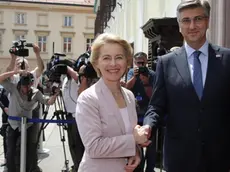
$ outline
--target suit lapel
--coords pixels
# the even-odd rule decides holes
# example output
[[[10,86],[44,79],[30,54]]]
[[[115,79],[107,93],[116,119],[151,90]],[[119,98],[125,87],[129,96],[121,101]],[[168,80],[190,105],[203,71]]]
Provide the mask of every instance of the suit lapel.
[[[178,71],[184,82],[187,86],[193,86],[192,83],[191,79],[191,75],[189,69],[187,58],[187,56],[184,46],[179,49],[179,50],[175,52],[176,55],[174,59],[174,62],[176,66]]]
[[[105,107],[108,108],[110,112],[113,112],[113,114],[118,124],[122,134],[123,134],[127,133],[125,131],[125,125],[122,118],[120,111],[114,98],[111,92],[105,84],[102,78],[99,81],[99,82],[101,86],[100,89],[101,87],[101,93],[103,94],[105,101],[106,99],[107,105],[109,107]]]

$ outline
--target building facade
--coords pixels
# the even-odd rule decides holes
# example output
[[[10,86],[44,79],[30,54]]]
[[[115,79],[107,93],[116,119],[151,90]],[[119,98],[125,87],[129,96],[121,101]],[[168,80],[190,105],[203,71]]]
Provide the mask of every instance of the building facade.
[[[143,51],[148,53],[150,62],[156,57],[159,44],[161,44],[168,49],[174,46],[181,46],[183,43],[183,39],[181,36],[176,18],[176,11],[177,5],[183,0],[109,0],[105,2],[105,0],[97,0],[94,9],[97,15],[95,26],[95,34],[106,32],[109,32],[117,34],[131,43],[134,48],[134,52]],[[212,43],[230,48],[230,34],[228,31],[230,28],[230,21],[226,19],[230,12],[230,11],[226,9],[230,8],[230,0],[209,0],[211,7],[211,12],[210,27],[208,33],[208,38]]]
[[[29,43],[34,43],[38,44],[41,50],[41,56],[44,61],[44,64],[52,57],[53,53],[58,52],[66,54],[66,58],[78,59],[77,58],[80,54],[84,53],[91,44],[94,38],[94,30],[95,14],[93,10],[94,1],[86,0],[65,1],[63,0],[54,1],[48,0],[28,0],[24,1],[0,1],[0,70],[2,71],[9,63],[10,57],[9,50],[12,45],[12,41],[16,40],[25,39]],[[36,59],[32,48],[29,48],[29,55],[27,58],[32,69],[36,66]]]

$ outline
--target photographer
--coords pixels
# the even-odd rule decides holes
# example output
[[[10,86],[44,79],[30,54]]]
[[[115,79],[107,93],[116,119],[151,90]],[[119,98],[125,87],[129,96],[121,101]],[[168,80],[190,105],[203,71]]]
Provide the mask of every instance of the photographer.
[[[25,46],[33,47],[33,50],[35,54],[37,62],[37,67],[35,68],[31,71],[30,72],[33,76],[34,80],[33,85],[34,88],[37,88],[40,78],[44,69],[44,65],[40,55],[40,48],[35,44],[26,44],[25,40],[21,40],[17,42],[16,42],[12,48],[10,49],[11,59],[10,63],[6,70],[7,71],[9,71],[23,69],[26,71],[30,70],[29,69],[29,64],[26,58],[29,54],[25,53]],[[38,172],[42,170],[39,168],[37,163],[38,159],[37,151],[37,147],[36,142],[37,144],[37,138],[39,130],[39,124],[35,122],[31,128],[31,131],[33,128],[33,131],[34,135],[30,138],[33,142],[34,146],[33,145],[34,150],[31,152],[35,152],[34,153],[33,157],[37,157],[33,159],[28,159],[31,160],[27,163],[30,163],[33,169],[36,169]],[[34,108],[33,113],[33,118],[39,118],[39,114],[40,104],[38,103],[37,107]],[[20,75],[16,74],[11,77],[11,82],[15,84],[17,84],[18,83],[20,79]]]
[[[57,89],[55,94],[51,97],[46,97],[36,88],[32,87],[34,79],[32,74],[23,70],[17,68],[13,71],[6,72],[0,75],[0,82],[3,86],[10,94],[10,100],[8,114],[9,116],[13,116],[20,117],[25,116],[30,119],[32,116],[32,112],[39,102],[40,103],[50,105],[54,103],[59,92]],[[16,144],[17,140],[20,135],[20,121],[16,121],[14,120],[8,119],[9,125],[8,130],[7,147],[8,145],[7,156],[7,164],[8,172],[17,172],[16,167],[15,160]],[[34,164],[28,163],[32,161],[31,160],[35,159],[33,151],[35,146],[32,139],[31,139],[34,134],[32,129],[33,125],[28,122],[27,135],[28,136],[27,143],[27,147],[26,172],[32,172],[37,171],[31,167]],[[15,84],[10,81],[10,77],[16,74],[20,74],[20,78],[19,83]]]
[[[146,67],[147,63],[147,54],[143,52],[139,52],[134,55],[134,62],[135,66],[134,69],[130,69],[128,73],[126,87],[132,91],[136,99],[137,112],[138,116],[138,121],[139,125],[142,125],[144,115],[147,109],[149,102],[150,98],[152,94],[155,78],[155,72],[151,70]],[[152,137],[152,142],[147,148],[145,158],[147,162],[147,164],[145,172],[152,172],[154,171],[155,163],[155,146],[153,138]],[[144,167],[144,161],[142,161],[138,168],[134,171],[137,172],[143,171]]]
[[[81,91],[82,91],[87,88],[89,83],[92,82],[91,76],[95,73],[96,76],[96,72],[93,73],[92,69],[87,61],[90,55],[90,52],[86,52],[79,57],[74,66],[73,69],[68,66],[67,75],[63,82],[63,88],[62,86],[63,93],[63,97],[65,104],[67,112],[68,112],[67,119],[72,120],[74,119],[74,123],[68,125],[68,131],[67,129],[68,135],[69,147],[73,162],[74,162],[74,167],[73,171],[77,172],[84,152],[84,147],[80,137],[79,133],[75,119],[75,114],[77,103],[77,99]],[[81,73],[78,75],[77,71]]]

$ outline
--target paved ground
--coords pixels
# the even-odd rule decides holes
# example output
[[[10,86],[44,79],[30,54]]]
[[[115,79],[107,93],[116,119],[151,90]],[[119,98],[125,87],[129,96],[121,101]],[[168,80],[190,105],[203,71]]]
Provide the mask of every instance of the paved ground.
[[[49,153],[43,153],[39,154],[39,165],[43,170],[43,172],[61,172],[64,166],[64,161],[65,163],[63,149],[63,144],[60,140],[60,138],[59,127],[55,124],[49,124],[45,131],[45,137],[46,139],[44,143],[43,141],[43,147],[42,151],[45,152],[49,151],[47,152]],[[2,141],[2,137],[0,137],[0,164],[4,162],[3,145]],[[64,145],[66,150],[67,158],[69,161],[69,168],[72,164],[69,151],[66,141]],[[3,172],[4,167],[0,167],[0,172]],[[52,113],[53,112],[49,113],[48,117],[49,119],[52,115]],[[156,168],[156,172],[160,172],[160,170]],[[67,141],[67,138],[66,132],[65,135]],[[0,113],[1,115],[1,110]]]

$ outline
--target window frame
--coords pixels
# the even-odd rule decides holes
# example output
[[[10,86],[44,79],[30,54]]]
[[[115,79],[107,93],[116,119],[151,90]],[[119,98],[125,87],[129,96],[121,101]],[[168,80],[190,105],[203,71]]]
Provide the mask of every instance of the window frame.
[[[94,40],[94,38],[86,38],[86,51],[88,51],[88,48],[91,47]],[[89,44],[88,42],[89,39]]]
[[[73,16],[69,15],[65,15],[64,17],[63,24],[64,27],[73,27]],[[70,25],[69,26],[69,24],[70,24]]]
[[[20,25],[26,25],[27,24],[26,19],[26,13],[24,12],[16,12],[15,15],[15,24]],[[19,16],[19,23],[18,20],[18,14]],[[22,17],[23,16],[25,17]]]
[[[37,35],[37,43],[40,49],[41,53],[47,53],[47,49],[48,37],[47,35]],[[41,41],[39,41],[39,36],[41,39]],[[45,45],[45,51],[44,48],[44,43]],[[44,39],[45,37],[45,41]],[[41,43],[41,47],[40,45]]]
[[[63,49],[62,47],[63,52],[68,54],[69,53],[73,53],[73,37],[69,36],[63,36],[63,44],[62,42],[63,47]],[[70,41],[70,51],[68,50],[69,48],[69,39]],[[65,39],[67,39],[66,43],[65,41]],[[69,51],[65,51],[65,49],[67,50]],[[66,47],[65,45],[66,44]]]

